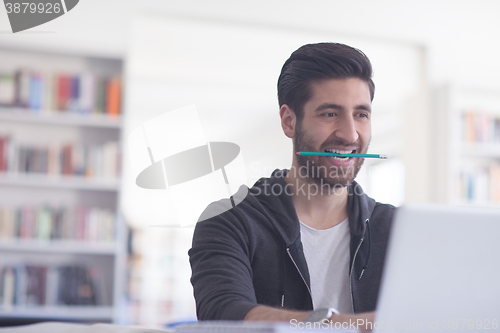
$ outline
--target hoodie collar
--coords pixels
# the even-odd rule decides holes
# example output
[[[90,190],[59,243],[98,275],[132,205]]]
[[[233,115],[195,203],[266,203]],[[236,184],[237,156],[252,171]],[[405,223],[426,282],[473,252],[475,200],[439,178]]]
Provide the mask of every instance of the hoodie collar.
[[[289,186],[284,179],[289,170],[287,169],[275,169],[270,178],[260,178],[254,185],[250,191],[262,205],[274,214],[272,214],[275,228],[282,237],[288,246],[296,242],[300,237],[300,226],[297,214],[293,203]],[[357,182],[353,181],[348,187],[348,217],[351,235],[361,237],[364,231],[366,219],[369,219],[375,206],[375,200],[367,196]]]

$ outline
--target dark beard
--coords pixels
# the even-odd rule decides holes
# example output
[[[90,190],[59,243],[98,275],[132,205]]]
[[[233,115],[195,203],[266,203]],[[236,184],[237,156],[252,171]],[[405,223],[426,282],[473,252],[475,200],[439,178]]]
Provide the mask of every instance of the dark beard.
[[[324,157],[318,156],[307,156],[295,155],[297,159],[298,168],[297,172],[300,177],[305,177],[317,185],[321,187],[325,185],[331,189],[335,189],[341,187],[345,187],[352,183],[359,172],[364,162],[364,158],[354,158],[354,164],[348,167],[332,166],[325,161]],[[314,147],[312,139],[305,134],[302,130],[300,121],[297,121],[294,142],[294,153],[301,151],[317,151],[318,148]],[[331,146],[352,146],[352,144],[337,140],[327,143]],[[368,144],[365,151],[361,152],[357,148],[357,152],[365,154],[368,149]]]

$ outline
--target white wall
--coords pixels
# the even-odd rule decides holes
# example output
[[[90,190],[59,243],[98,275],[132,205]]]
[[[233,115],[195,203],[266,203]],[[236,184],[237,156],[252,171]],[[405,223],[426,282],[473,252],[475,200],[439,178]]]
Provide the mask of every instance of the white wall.
[[[130,23],[137,14],[150,13],[241,23],[251,26],[274,27],[288,31],[313,31],[349,34],[355,36],[364,36],[374,40],[389,40],[420,44],[428,49],[429,74],[431,82],[461,81],[500,86],[496,77],[500,70],[500,47],[497,41],[500,30],[500,22],[497,17],[500,10],[500,2],[495,0],[411,0],[407,1],[391,0],[372,1],[368,0],[314,0],[310,1],[286,0],[265,1],[191,0],[182,1],[170,0],[81,0],[75,9],[58,19],[25,32],[12,35],[4,7],[0,5],[0,45],[13,45],[30,47],[81,51],[103,54],[125,54],[129,40]]]

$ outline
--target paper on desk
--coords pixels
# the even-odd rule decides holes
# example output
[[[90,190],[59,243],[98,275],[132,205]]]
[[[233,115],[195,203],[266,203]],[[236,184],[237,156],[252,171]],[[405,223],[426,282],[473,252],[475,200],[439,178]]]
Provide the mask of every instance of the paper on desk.
[[[51,322],[46,322],[44,323],[40,323],[29,325],[12,327],[0,328],[0,333],[171,333],[176,331],[169,330],[145,328],[134,326],[123,326],[108,324],[96,324],[90,325],[69,323]]]
[[[318,327],[315,329],[301,329],[296,326],[299,326],[284,322],[259,322],[237,321],[202,321],[200,322],[177,326],[176,333],[295,333],[298,331],[305,331],[309,333],[340,332],[345,333],[353,332],[358,332],[358,330],[346,329],[324,328],[320,328],[318,322]]]

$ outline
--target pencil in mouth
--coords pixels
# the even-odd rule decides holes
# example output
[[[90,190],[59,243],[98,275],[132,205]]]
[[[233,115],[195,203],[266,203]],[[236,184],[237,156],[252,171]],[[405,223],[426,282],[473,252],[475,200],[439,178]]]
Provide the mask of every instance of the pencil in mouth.
[[[370,158],[387,159],[387,155],[381,154],[365,154],[355,153],[355,149],[346,153],[330,152],[331,151],[320,152],[296,152],[297,155],[306,156],[324,156],[351,157]]]

